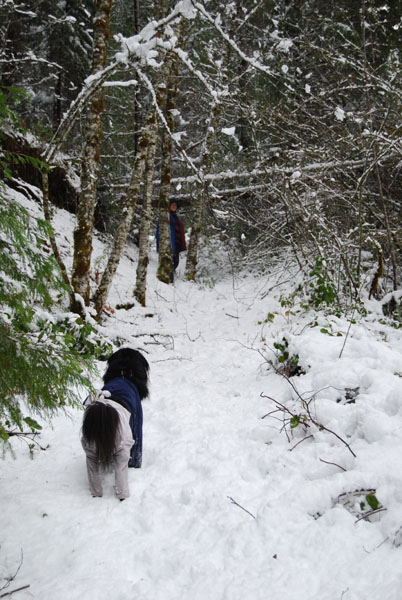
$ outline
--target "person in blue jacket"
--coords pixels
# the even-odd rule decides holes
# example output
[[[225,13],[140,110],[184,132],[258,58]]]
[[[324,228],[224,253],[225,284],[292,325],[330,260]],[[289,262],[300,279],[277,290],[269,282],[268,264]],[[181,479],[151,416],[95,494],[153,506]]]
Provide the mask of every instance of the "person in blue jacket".
[[[129,467],[140,468],[142,463],[143,419],[143,413],[141,401],[149,395],[149,364],[143,355],[137,350],[130,348],[121,348],[112,354],[107,361],[107,368],[103,378],[104,385],[102,389],[109,391],[111,399],[121,404],[128,409],[131,415],[130,424],[134,440],[134,444],[130,452]]]
[[[179,264],[179,257],[180,253],[186,250],[186,242],[183,223],[180,219],[177,214],[178,203],[176,198],[171,198],[169,205],[169,214],[170,232],[171,242],[172,264],[172,271],[169,277],[172,283],[174,279],[174,272],[177,268]],[[157,252],[159,249],[159,226],[158,224],[156,232]]]
[[[170,209],[170,220],[171,242],[172,253],[173,271],[175,271],[179,263],[179,254],[186,250],[186,242],[184,232],[184,227],[182,222],[179,218],[176,211],[178,207],[176,198],[172,198],[170,201],[169,211]]]

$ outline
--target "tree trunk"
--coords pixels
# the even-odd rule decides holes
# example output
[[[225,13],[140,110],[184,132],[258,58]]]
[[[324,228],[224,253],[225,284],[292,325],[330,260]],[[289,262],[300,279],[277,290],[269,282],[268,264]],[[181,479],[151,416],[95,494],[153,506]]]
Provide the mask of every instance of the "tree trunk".
[[[157,134],[157,125],[156,108],[153,107],[143,131],[139,143],[138,152],[135,160],[125,204],[122,211],[122,218],[119,224],[114,241],[114,244],[111,252],[99,286],[94,297],[94,304],[96,311],[97,318],[100,318],[104,306],[106,302],[112,281],[120,260],[121,255],[127,240],[135,210],[143,174],[148,151],[150,144],[155,143]]]
[[[157,278],[164,283],[170,283],[170,279],[172,268],[171,235],[170,236],[169,203],[171,181],[172,141],[170,133],[164,128],[162,133],[161,148],[162,161],[161,172],[161,181],[158,206],[159,208],[159,233],[158,248],[159,258],[158,263]],[[170,132],[174,132],[174,110],[176,106],[178,82],[178,63],[177,56],[175,56],[169,81],[165,109],[165,116]]]
[[[148,257],[149,253],[149,240],[152,217],[152,203],[153,187],[154,171],[157,135],[155,134],[149,144],[147,154],[145,174],[145,184],[142,215],[140,225],[139,252],[136,276],[136,286],[134,292],[135,298],[139,301],[142,306],[146,306],[146,285],[147,269],[149,261]]]
[[[70,281],[67,269],[59,251],[56,241],[53,228],[51,224],[52,217],[49,196],[49,181],[47,172],[43,171],[42,174],[42,190],[43,198],[42,203],[44,216],[49,226],[49,239],[54,257],[60,269],[63,280],[67,288],[71,310],[84,318],[84,308],[79,300],[75,295]]]
[[[104,108],[104,98],[103,89],[99,88],[92,97],[87,112],[85,137],[81,168],[81,189],[76,228],[74,232],[74,252],[72,278],[73,290],[84,299],[85,304],[89,305],[90,293],[90,270],[92,250],[92,237],[96,199],[97,172],[100,155],[100,147],[102,135],[102,125],[101,121]],[[107,49],[110,32],[109,28],[110,20],[110,14],[113,0],[98,0],[94,21],[94,46],[92,66],[92,75],[104,69],[107,61]]]
[[[393,289],[395,292],[398,288],[398,267],[396,253],[392,233],[388,209],[386,200],[384,195],[379,166],[378,162],[377,149],[375,149],[375,155],[376,161],[375,168],[378,185],[380,199],[384,214],[385,226],[389,249],[391,259],[393,278]],[[379,265],[380,261],[381,254],[379,251]],[[381,268],[379,268],[377,272],[381,272]],[[383,273],[383,267],[382,270]]]
[[[166,82],[168,79],[171,69],[172,54],[165,58],[163,66],[157,76],[157,82],[154,89],[154,103],[150,110],[148,117],[140,138],[138,152],[136,156],[133,170],[125,204],[122,213],[122,218],[118,227],[113,247],[99,286],[94,297],[94,302],[97,318],[99,318],[105,305],[113,277],[117,269],[121,255],[127,240],[135,210],[148,152],[150,145],[155,144],[158,132],[158,126],[157,113],[163,102],[167,87]]]
[[[191,281],[195,279],[198,260],[198,251],[203,219],[204,208],[208,192],[209,183],[205,181],[198,187],[187,255],[185,276],[187,280]],[[222,105],[218,98],[215,97],[212,105],[202,149],[199,163],[200,167],[200,172],[206,175],[210,171],[213,159],[213,150],[215,143],[217,129],[220,121],[222,110]],[[225,69],[232,51],[231,45],[227,43],[224,55],[222,60],[223,69]],[[220,74],[221,82],[226,80],[226,76],[223,70]],[[234,24],[231,20],[229,30],[233,30]]]
[[[49,180],[47,171],[42,171],[42,187],[43,199],[42,203],[45,220],[47,221],[50,229],[50,235],[49,237],[53,254],[62,274],[63,281],[70,290],[70,297],[72,297],[72,290],[66,266],[65,265],[60,254],[55,238],[53,229],[51,223],[52,217],[49,196]]]
[[[198,249],[202,225],[204,208],[208,190],[208,183],[204,182],[198,188],[190,237],[186,263],[186,271],[185,276],[187,280],[195,280],[198,258]],[[222,107],[219,102],[215,102],[212,108],[212,113],[209,121],[203,146],[200,164],[202,170],[204,174],[208,173],[211,167],[213,151],[216,135],[216,129],[219,123]]]

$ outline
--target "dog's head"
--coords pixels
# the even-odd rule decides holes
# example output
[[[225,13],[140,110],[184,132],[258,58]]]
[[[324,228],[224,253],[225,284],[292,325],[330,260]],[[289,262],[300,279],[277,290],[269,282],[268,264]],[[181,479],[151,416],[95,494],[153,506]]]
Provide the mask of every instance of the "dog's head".
[[[103,379],[105,383],[110,380],[116,377],[124,377],[130,380],[137,386],[141,399],[148,395],[148,385],[149,363],[139,351],[128,347],[121,348],[112,354],[107,361],[107,368]]]

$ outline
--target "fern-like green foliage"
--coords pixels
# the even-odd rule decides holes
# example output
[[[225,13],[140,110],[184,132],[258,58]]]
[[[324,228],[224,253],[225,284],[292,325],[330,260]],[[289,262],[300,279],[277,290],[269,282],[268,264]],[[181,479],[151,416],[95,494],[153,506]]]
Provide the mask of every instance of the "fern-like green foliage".
[[[39,159],[25,155],[6,152],[2,150],[0,154],[0,441],[7,442],[10,435],[25,431],[39,431],[41,427],[36,418],[50,418],[58,409],[77,404],[82,400],[79,395],[80,387],[91,388],[89,377],[95,369],[94,356],[99,358],[110,351],[109,345],[101,339],[92,325],[81,320],[77,315],[67,312],[68,300],[67,291],[58,267],[48,248],[49,226],[45,221],[31,217],[19,203],[11,199],[3,180],[12,179],[12,164],[29,162],[32,166],[40,170],[47,169],[47,165]],[[0,89],[0,143],[6,130],[12,135],[25,133],[16,110],[20,101],[25,98],[25,92],[17,88],[4,88]]]
[[[94,341],[94,330],[90,324],[79,323],[77,316],[63,310],[63,303],[67,304],[66,290],[55,261],[47,249],[47,222],[31,218],[23,207],[6,197],[4,190],[0,190],[0,417],[0,439],[6,442],[11,432],[37,429],[39,425],[29,414],[45,418],[52,416],[58,409],[79,403],[78,391],[80,387],[91,388],[88,376],[94,369],[94,356],[96,348],[101,349]],[[86,343],[88,337],[92,342]]]

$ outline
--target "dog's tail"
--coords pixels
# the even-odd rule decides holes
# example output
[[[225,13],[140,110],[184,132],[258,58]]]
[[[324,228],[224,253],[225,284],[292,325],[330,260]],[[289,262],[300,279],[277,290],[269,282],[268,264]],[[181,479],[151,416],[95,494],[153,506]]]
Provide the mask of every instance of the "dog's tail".
[[[111,463],[116,446],[116,439],[120,421],[119,415],[116,409],[109,405],[95,401],[86,408],[83,420],[82,431],[83,438],[86,444],[95,447],[97,458],[103,467],[107,467]]]

